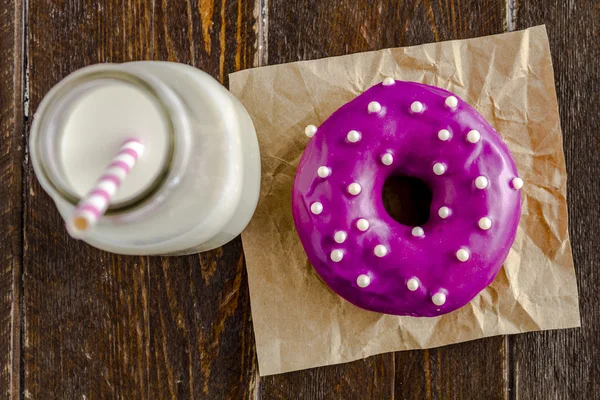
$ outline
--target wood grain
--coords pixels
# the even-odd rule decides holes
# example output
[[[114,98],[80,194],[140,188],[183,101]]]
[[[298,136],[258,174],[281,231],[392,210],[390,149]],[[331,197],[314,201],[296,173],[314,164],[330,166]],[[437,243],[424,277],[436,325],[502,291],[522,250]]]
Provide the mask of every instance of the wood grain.
[[[413,45],[442,40],[457,39],[499,33],[505,29],[505,2],[501,0],[491,1],[426,0],[354,2],[345,0],[335,1],[312,1],[309,8],[300,0],[269,0],[268,61],[272,64],[325,57],[383,48]],[[263,398],[285,398],[293,393],[303,393],[297,398],[343,398],[348,395],[365,398],[451,398],[462,396],[468,398],[505,398],[508,388],[506,373],[507,362],[505,340],[500,337],[428,351],[400,352],[392,359],[386,354],[353,363],[263,378],[259,387]],[[378,384],[375,390],[364,382],[365,377],[378,376]],[[319,385],[309,384],[315,377],[319,377]]]
[[[289,373],[262,378],[258,394],[260,399],[339,399],[350,400],[389,399],[393,398],[394,388],[394,355],[390,353],[350,363]]]
[[[24,286],[24,393],[26,398],[148,398],[148,353],[149,345],[148,258],[123,257],[99,251],[69,237],[55,206],[38,184],[30,164],[25,165]],[[107,61],[116,62],[152,58],[152,1],[125,2],[120,0],[51,2],[42,0],[30,0],[29,5],[28,71],[30,78],[31,110],[35,111],[41,99],[50,88],[67,74],[88,64]]]
[[[0,0],[0,53],[2,57],[0,64],[0,153],[0,204],[0,255],[0,397],[19,399],[20,385],[20,316],[21,303],[20,278],[22,263],[22,195],[22,172],[21,163],[24,152],[22,135],[23,123],[22,70],[22,18],[20,1]]]
[[[270,64],[326,57],[384,48],[414,45],[443,40],[457,39],[499,33],[504,30],[505,0],[386,0],[358,2],[349,0],[312,0],[308,8],[303,0],[269,0],[268,39],[268,60]]]
[[[150,308],[150,398],[165,398],[249,399],[254,397],[257,366],[251,320],[248,287],[240,237],[222,248],[201,254],[184,257],[155,259],[150,266],[149,304]],[[253,10],[254,2],[245,0],[197,1],[164,1],[156,4],[154,26],[155,59],[176,61],[196,66],[225,83],[229,73],[252,66],[255,50],[253,46],[255,42]]]
[[[396,353],[396,377],[395,394],[397,399],[453,399],[457,398],[476,399],[505,399],[508,395],[508,360],[506,352],[506,337],[494,337],[428,350]]]
[[[251,397],[256,367],[247,288],[241,243],[238,239],[225,248],[197,256],[172,258],[122,257],[102,252],[69,238],[51,201],[36,182],[31,166],[27,166],[25,219],[25,394],[34,398],[82,398],[109,397],[132,398]],[[109,0],[99,2],[73,1],[67,4],[30,0],[29,19],[31,28],[29,42],[32,109],[36,108],[43,95],[66,74],[80,67],[97,62],[119,62],[144,59],[157,59],[183,62],[198,66],[222,80],[233,70],[248,66],[253,59],[252,3],[238,2],[142,1],[134,3]]]
[[[0,152],[0,225],[0,386],[3,397],[46,398],[362,398],[595,398],[600,389],[598,295],[600,257],[593,239],[599,237],[600,161],[599,67],[600,7],[596,1],[526,0],[380,0],[364,2],[345,0],[274,0],[254,2],[250,0],[108,0],[92,1],[0,0],[0,125],[1,129]],[[377,356],[352,363],[258,379],[242,247],[239,239],[218,250],[201,255],[173,258],[123,257],[100,252],[68,237],[52,202],[38,184],[26,156],[22,133],[29,128],[22,102],[28,89],[33,112],[44,94],[67,73],[91,63],[149,59],[180,61],[199,67],[226,83],[228,72],[253,66],[254,61],[270,64],[497,33],[507,28],[520,29],[546,22],[553,54],[569,179],[570,230],[581,296],[582,329],[534,333],[505,338],[492,338],[436,349]],[[21,11],[27,10],[25,54],[21,54]],[[22,87],[24,66],[29,76],[29,86]],[[262,47],[257,55],[254,43]]]
[[[516,28],[521,29],[540,24],[546,24],[550,40],[564,141],[568,178],[569,228],[579,289],[582,328],[576,329],[527,334],[510,337],[510,343],[514,361],[513,376],[516,398],[565,399],[579,398],[586,399],[598,398],[600,391],[600,349],[598,345],[600,334],[600,305],[597,294],[600,283],[600,256],[596,238],[600,238],[600,189],[600,114],[597,107],[600,102],[600,65],[597,61],[600,57],[600,3],[596,1],[520,1],[516,3],[515,13]]]
[[[395,360],[395,398],[400,399],[451,399],[455,398],[494,399],[507,398],[509,393],[507,345],[504,337],[495,337],[423,351],[397,352]],[[506,27],[505,2],[492,0],[488,1],[426,1],[420,2],[412,12],[428,20],[429,24],[423,22],[413,28],[413,36],[406,34],[399,46],[412,45],[433,41],[460,39],[502,33]],[[422,37],[415,35],[420,30],[416,27],[420,27]],[[431,30],[426,30],[425,25]]]
[[[154,19],[155,60],[174,61],[193,65],[208,73],[225,84],[228,82],[227,74],[254,66],[256,36],[254,30],[255,21],[253,16],[255,4],[253,0],[163,0],[156,4]]]
[[[219,249],[188,257],[166,258],[152,264],[150,271],[150,329],[151,335],[150,358],[150,398],[165,399],[203,398],[212,399],[252,399],[255,391],[257,366],[250,312],[249,297],[241,241],[238,239]]]

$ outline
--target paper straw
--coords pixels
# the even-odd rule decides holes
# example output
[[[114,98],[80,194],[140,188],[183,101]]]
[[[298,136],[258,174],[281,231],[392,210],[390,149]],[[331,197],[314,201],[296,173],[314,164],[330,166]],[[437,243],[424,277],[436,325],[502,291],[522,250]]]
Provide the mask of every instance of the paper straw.
[[[70,223],[70,230],[73,236],[78,237],[84,236],[86,232],[93,228],[98,221],[105,213],[111,201],[121,184],[142,154],[145,146],[137,139],[129,139],[122,146],[119,151],[97,183],[77,205]]]

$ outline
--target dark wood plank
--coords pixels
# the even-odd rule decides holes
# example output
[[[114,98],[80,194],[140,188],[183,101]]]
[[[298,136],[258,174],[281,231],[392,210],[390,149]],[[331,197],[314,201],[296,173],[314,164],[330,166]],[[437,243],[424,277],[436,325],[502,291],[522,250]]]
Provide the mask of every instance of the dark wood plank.
[[[501,337],[495,337],[429,350],[396,353],[396,397],[401,399],[408,398],[414,399],[431,398],[474,398],[499,399],[508,397],[508,365],[506,339]],[[431,33],[422,32],[423,37],[409,37],[403,45],[417,44],[431,39],[431,35],[437,40],[448,40],[489,35],[504,32],[506,25],[505,2],[495,0],[481,1],[475,0],[465,1],[451,0],[449,1],[425,1],[416,7],[415,14],[429,17],[429,25],[419,24],[421,31],[428,25]],[[417,33],[419,28],[413,28]]]
[[[312,1],[308,8],[303,0],[270,0],[269,5],[268,38],[268,60],[271,64],[326,57],[391,47],[400,47],[453,39],[459,39],[504,32],[505,0],[387,0],[358,2],[349,0],[324,0]]]
[[[122,257],[99,251],[68,237],[55,206],[38,184],[29,162],[25,170],[25,226],[24,249],[24,393],[26,398],[148,398],[148,355],[149,345],[148,316],[148,258]],[[132,2],[119,0],[51,2],[43,0],[30,0],[28,17],[29,35],[28,53],[31,102],[31,111],[35,110],[44,94],[65,75],[88,64],[107,61],[117,62],[152,58],[152,0]]]
[[[262,378],[259,388],[259,399],[338,399],[351,400],[388,399],[393,397],[393,387],[394,381],[393,370],[394,354],[388,354],[380,356],[371,357],[366,360],[353,362],[337,366],[318,368]]]
[[[309,8],[300,0],[270,0],[269,5],[268,38],[268,62],[272,64],[325,57],[390,47],[408,46],[436,41],[479,36],[504,32],[506,3],[502,0],[479,1],[475,0],[416,0],[398,1],[388,0],[361,2],[343,0],[329,1],[313,1]],[[506,361],[506,347],[504,338],[494,338],[428,351],[399,352],[393,360],[386,354],[353,363],[263,378],[260,391],[264,398],[283,398],[293,393],[302,393],[301,398],[342,398],[350,393],[357,398],[391,398],[394,394],[398,398],[432,398],[463,396],[478,398],[484,392],[488,398],[501,398],[507,396]],[[364,383],[364,377],[376,377],[382,380],[374,387]],[[318,377],[320,383],[309,388],[314,377]],[[391,374],[395,365],[396,374]]]
[[[0,193],[0,261],[0,395],[4,398],[19,399],[20,381],[20,312],[21,306],[20,287],[22,260],[22,168],[23,146],[22,131],[23,127],[22,54],[22,1],[0,0],[0,52],[2,59],[0,66],[0,182],[1,188]]]
[[[380,15],[375,2],[359,2],[342,0],[330,1],[313,1],[309,7],[301,0],[270,0],[269,4],[268,21],[268,53],[265,58],[269,64],[274,64],[327,57],[399,45],[392,37],[387,37],[378,25]],[[261,378],[259,394],[262,399],[287,399],[291,398],[304,399],[385,399],[394,397],[394,358],[392,354],[374,356],[355,362],[276,375]],[[394,18],[392,14],[403,11],[395,5],[390,8],[385,8],[385,15]]]
[[[508,397],[508,382],[507,378],[508,362],[505,337],[495,337],[423,351],[413,351],[401,353],[396,353],[396,399],[452,399],[456,398],[477,399],[503,399]]]
[[[564,399],[597,399],[600,392],[600,319],[600,304],[598,300],[597,289],[600,284],[600,255],[595,238],[600,237],[600,189],[600,144],[599,140],[600,118],[597,106],[600,102],[598,86],[600,82],[600,65],[597,61],[600,57],[600,3],[592,0],[586,1],[567,2],[559,0],[530,0],[517,2],[515,6],[516,28],[521,29],[544,23],[547,27],[553,59],[568,175],[568,201],[570,222],[569,227],[579,289],[582,327],[577,329],[526,334],[510,337],[510,343],[514,361],[513,372],[514,391],[517,398]]]
[[[351,400],[388,399],[393,398],[394,372],[394,356],[392,353],[336,366],[325,367],[261,378],[259,389],[259,399],[338,399]]]
[[[254,399],[257,374],[257,366],[250,311],[249,296],[241,241],[237,239],[219,249],[196,255],[153,262],[150,269],[150,326],[151,336],[150,359],[150,398],[171,399],[193,398],[222,399]]]
[[[150,398],[184,398],[231,399],[254,398],[257,367],[250,312],[249,295],[241,242],[238,238],[222,248],[199,255],[153,260],[150,266],[149,304],[150,308]],[[227,73],[253,66],[255,40],[253,11],[255,6],[252,0],[220,0],[196,1],[165,0],[156,4],[154,20],[156,59],[181,62],[196,66],[223,82],[227,82]]]

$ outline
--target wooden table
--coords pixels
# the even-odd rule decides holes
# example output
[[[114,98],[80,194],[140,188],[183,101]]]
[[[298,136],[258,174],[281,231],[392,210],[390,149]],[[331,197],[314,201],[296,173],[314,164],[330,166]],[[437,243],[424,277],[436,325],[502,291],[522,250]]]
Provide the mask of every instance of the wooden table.
[[[343,399],[440,398],[591,399],[600,397],[600,248],[600,2],[593,0],[310,0],[0,0],[0,268],[0,385],[2,397],[44,399],[140,398],[272,399]],[[46,92],[65,75],[88,64],[150,59],[175,61],[198,66],[226,84],[228,72],[258,66],[443,40],[482,36],[546,23],[552,48],[569,176],[570,229],[581,298],[582,328],[487,339],[425,351],[413,351],[381,355],[348,364],[261,378],[258,374],[242,245],[239,239],[215,251],[187,257],[123,257],[102,252],[69,238],[55,207],[36,181],[27,151],[30,118]]]

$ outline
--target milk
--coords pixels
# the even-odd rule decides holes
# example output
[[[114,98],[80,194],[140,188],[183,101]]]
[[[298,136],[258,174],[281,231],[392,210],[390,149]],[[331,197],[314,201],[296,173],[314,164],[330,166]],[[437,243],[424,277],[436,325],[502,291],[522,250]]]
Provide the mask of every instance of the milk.
[[[144,153],[120,187],[112,202],[116,204],[129,200],[146,190],[164,168],[168,152],[169,133],[159,105],[143,92],[130,85],[116,82],[105,86],[91,89],[73,104],[67,113],[60,143],[60,161],[64,170],[66,179],[72,191],[79,197],[85,196],[92,188],[97,179],[101,176],[125,140],[130,137],[137,137],[144,145]]]
[[[190,66],[167,62],[137,62],[124,64],[100,64],[77,71],[58,83],[44,98],[35,114],[30,135],[30,148],[32,163],[40,184],[53,199],[62,217],[68,222],[77,204],[94,185],[126,139],[137,138],[145,145],[143,153],[111,201],[107,212],[83,239],[88,243],[103,250],[125,254],[185,254],[208,250],[222,245],[239,235],[249,221],[256,207],[260,186],[260,158],[256,134],[251,119],[239,101],[210,76]]]

